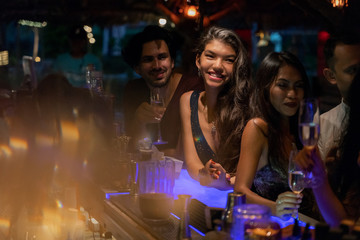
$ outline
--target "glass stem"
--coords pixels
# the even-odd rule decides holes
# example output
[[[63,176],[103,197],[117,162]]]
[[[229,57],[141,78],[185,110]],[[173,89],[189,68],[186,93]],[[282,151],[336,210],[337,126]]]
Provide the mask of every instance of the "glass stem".
[[[158,124],[158,140],[156,141],[161,142],[162,141],[161,130],[160,121]]]

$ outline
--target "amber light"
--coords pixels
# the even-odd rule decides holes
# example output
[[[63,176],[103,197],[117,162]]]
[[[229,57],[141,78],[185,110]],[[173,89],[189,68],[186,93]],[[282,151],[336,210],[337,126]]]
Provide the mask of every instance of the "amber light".
[[[198,13],[196,6],[192,5],[188,6],[188,7],[186,11],[186,15],[189,17],[195,17],[199,14]]]
[[[348,7],[348,0],[331,0],[331,2],[334,8],[335,7],[339,8]]]

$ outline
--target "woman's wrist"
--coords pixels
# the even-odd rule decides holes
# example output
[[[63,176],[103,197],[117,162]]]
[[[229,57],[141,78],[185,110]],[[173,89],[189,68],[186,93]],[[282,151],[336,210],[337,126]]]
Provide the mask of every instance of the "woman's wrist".
[[[324,177],[313,177],[313,180],[311,182],[311,187],[313,190],[317,190],[325,188],[328,184],[329,185],[327,177],[326,176]]]

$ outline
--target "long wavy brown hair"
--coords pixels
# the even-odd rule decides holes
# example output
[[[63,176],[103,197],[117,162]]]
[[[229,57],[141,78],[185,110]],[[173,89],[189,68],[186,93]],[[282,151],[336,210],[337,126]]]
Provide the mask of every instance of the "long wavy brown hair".
[[[240,152],[240,143],[243,129],[250,116],[249,111],[249,101],[251,82],[250,67],[248,53],[242,41],[234,31],[221,27],[213,26],[202,35],[195,51],[199,57],[204,50],[206,45],[213,40],[218,40],[232,47],[236,53],[236,57],[231,78],[224,86],[218,96],[216,110],[216,119],[215,123],[219,136],[220,143],[217,152],[218,161],[227,171],[231,173],[235,172]]]
[[[280,169],[285,175],[287,171],[288,157],[288,152],[284,143],[287,135],[282,125],[281,116],[279,112],[272,106],[270,99],[270,88],[278,73],[280,68],[285,65],[289,65],[297,69],[301,75],[302,79],[304,82],[304,97],[307,97],[309,88],[309,81],[305,69],[302,64],[296,56],[289,52],[272,52],[267,55],[261,63],[256,74],[254,85],[254,90],[251,99],[252,113],[253,117],[261,117],[268,125],[268,160],[270,165],[275,169]],[[299,139],[298,130],[298,111],[295,115],[289,118],[290,133],[293,137],[299,150],[302,146],[302,145]]]

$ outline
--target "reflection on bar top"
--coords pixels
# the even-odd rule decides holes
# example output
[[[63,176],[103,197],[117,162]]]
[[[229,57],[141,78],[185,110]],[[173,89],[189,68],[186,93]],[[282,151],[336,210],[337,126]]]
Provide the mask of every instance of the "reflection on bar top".
[[[197,181],[191,178],[186,170],[182,168],[179,178],[175,180],[174,193],[176,199],[178,194],[188,194],[210,207],[214,207],[225,208],[227,199],[228,192],[232,192],[232,190],[222,191],[215,188],[207,187],[203,186]]]
[[[188,194],[192,196],[192,198],[196,199],[200,201],[206,205],[210,207],[224,208],[226,207],[227,195],[228,193],[234,191],[232,190],[222,191],[217,189],[203,186],[198,182],[191,178],[186,170],[182,168],[179,178],[175,182],[174,190],[175,200],[178,194]],[[272,219],[280,224],[282,228],[294,223],[295,220],[291,219],[287,221],[283,221],[276,217],[272,217]],[[306,224],[300,221],[300,226],[305,226]]]

